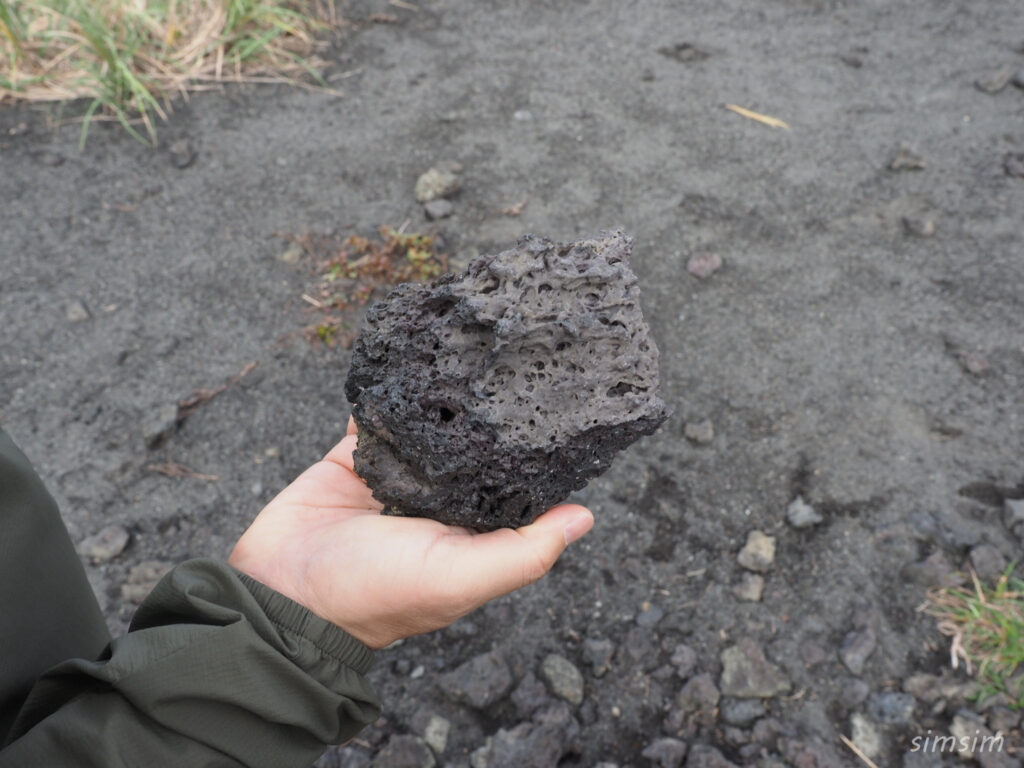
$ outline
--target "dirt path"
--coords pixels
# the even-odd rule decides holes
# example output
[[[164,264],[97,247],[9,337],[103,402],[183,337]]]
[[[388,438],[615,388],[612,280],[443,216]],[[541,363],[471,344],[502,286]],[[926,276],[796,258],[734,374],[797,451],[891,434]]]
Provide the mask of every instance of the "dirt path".
[[[1024,67],[1021,7],[1016,1],[846,4],[807,0],[617,3],[436,1],[413,11],[378,1],[345,6],[348,19],[393,13],[398,23],[364,25],[345,34],[328,73],[342,97],[280,88],[231,88],[180,104],[154,152],[112,127],[96,127],[79,153],[76,125],[52,133],[39,110],[0,109],[0,420],[43,471],[78,541],[113,523],[132,534],[126,551],[89,567],[115,628],[132,613],[120,590],[125,578],[146,586],[138,563],[223,555],[257,509],[344,432],[346,352],[307,343],[309,264],[290,262],[278,233],[367,233],[384,223],[430,227],[412,193],[418,175],[437,164],[462,165],[453,216],[435,225],[457,260],[507,244],[525,231],[566,239],[620,225],[636,237],[635,260],[674,418],[579,496],[596,511],[597,527],[543,583],[493,604],[450,630],[380,653],[373,677],[387,705],[385,719],[349,748],[324,755],[322,766],[378,766],[424,765],[424,733],[445,766],[729,765],[796,766],[865,765],[839,739],[843,733],[882,766],[952,766],[956,759],[912,750],[914,736],[986,727],[1011,734],[995,765],[1019,765],[1019,716],[997,706],[973,721],[962,674],[949,673],[946,642],[916,609],[926,589],[971,558],[984,570],[1020,556],[1024,530],[1008,528],[1003,497],[1024,496],[1024,179],[1012,174],[1024,145],[1024,90],[1010,84],[991,94],[993,70]],[[460,663],[493,649],[509,669],[515,694],[499,679],[482,711],[457,702]],[[736,558],[753,529],[775,537],[759,600],[756,579]],[[255,360],[254,368],[175,427],[173,406],[199,389],[222,386]],[[786,509],[798,495],[824,519],[803,529],[786,523]],[[724,266],[703,280],[687,271],[692,255],[718,253]],[[575,678],[541,662],[554,652],[582,672],[583,703],[573,703]],[[783,121],[789,129],[765,124],[725,108],[730,103]],[[178,464],[208,478],[162,475]],[[500,213],[525,199],[519,216]]]

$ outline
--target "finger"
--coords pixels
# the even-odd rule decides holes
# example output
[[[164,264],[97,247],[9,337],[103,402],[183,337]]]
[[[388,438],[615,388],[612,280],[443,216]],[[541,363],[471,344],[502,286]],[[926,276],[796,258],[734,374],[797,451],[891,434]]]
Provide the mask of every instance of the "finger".
[[[474,592],[471,597],[479,604],[532,583],[547,573],[569,543],[578,539],[593,527],[593,515],[587,508],[573,504],[564,504],[550,509],[529,525],[516,530],[506,529],[453,540],[457,547],[456,559],[450,568],[457,583]]]
[[[346,436],[351,435],[355,435],[357,432],[357,426],[353,416],[350,415],[347,425],[346,432]]]
[[[329,451],[324,460],[338,464],[343,467],[354,473],[355,472],[354,465],[353,453],[357,445],[357,436],[353,433],[349,433]]]

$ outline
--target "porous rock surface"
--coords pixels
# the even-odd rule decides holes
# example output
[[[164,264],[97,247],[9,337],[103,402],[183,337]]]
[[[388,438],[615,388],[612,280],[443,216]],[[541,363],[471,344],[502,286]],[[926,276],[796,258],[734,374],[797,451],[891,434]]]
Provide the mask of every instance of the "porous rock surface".
[[[389,513],[426,517],[483,530],[524,525],[608,468],[615,454],[659,426],[669,414],[658,394],[658,352],[641,314],[637,279],[627,263],[633,241],[619,231],[592,239],[562,244],[528,234],[510,250],[474,259],[464,273],[446,275],[428,285],[402,284],[370,309],[354,347],[346,391],[360,432],[354,467]]]

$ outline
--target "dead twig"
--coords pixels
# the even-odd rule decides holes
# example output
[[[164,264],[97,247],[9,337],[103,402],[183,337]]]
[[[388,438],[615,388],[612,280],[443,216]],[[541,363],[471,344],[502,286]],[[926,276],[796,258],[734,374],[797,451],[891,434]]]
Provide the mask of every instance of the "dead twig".
[[[242,370],[223,385],[215,388],[200,388],[196,390],[188,397],[178,402],[178,419],[183,420],[218,395],[237,383],[256,367],[258,361],[251,361]]]
[[[786,130],[790,130],[790,126],[785,122],[778,118],[766,115],[732,104],[726,104],[725,108],[730,110],[742,116],[772,127],[782,128]]]
[[[147,465],[146,470],[153,472],[169,477],[182,477],[201,480],[211,482],[215,482],[219,480],[219,476],[196,472],[176,462],[166,462]]]
[[[849,739],[844,734],[839,734],[840,738],[846,746],[870,768],[879,768],[879,766],[873,761],[859,748]]]
[[[521,214],[524,207],[528,201],[528,196],[524,196],[524,198],[517,203],[504,207],[499,210],[500,214],[508,216],[517,217]]]

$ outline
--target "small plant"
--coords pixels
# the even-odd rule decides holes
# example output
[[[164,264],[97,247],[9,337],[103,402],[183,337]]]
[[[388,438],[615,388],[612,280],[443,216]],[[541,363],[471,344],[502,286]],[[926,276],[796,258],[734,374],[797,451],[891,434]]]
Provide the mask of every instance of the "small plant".
[[[308,335],[329,345],[338,343],[347,348],[355,335],[345,317],[348,312],[367,303],[385,288],[404,282],[424,282],[434,279],[448,270],[447,255],[438,252],[434,235],[422,233],[407,233],[401,228],[381,226],[377,238],[352,236],[340,242],[328,237],[278,235],[298,244],[314,261],[316,272],[316,284],[304,297],[306,301],[324,314],[324,319],[310,329]]]
[[[975,673],[981,686],[979,698],[1001,693],[1009,697],[1015,709],[1024,709],[1024,580],[1011,577],[1014,567],[1010,565],[993,588],[985,587],[972,570],[972,587],[949,587],[930,591],[924,610],[937,619],[939,631],[951,638],[951,663],[955,669],[962,661],[969,674]]]

